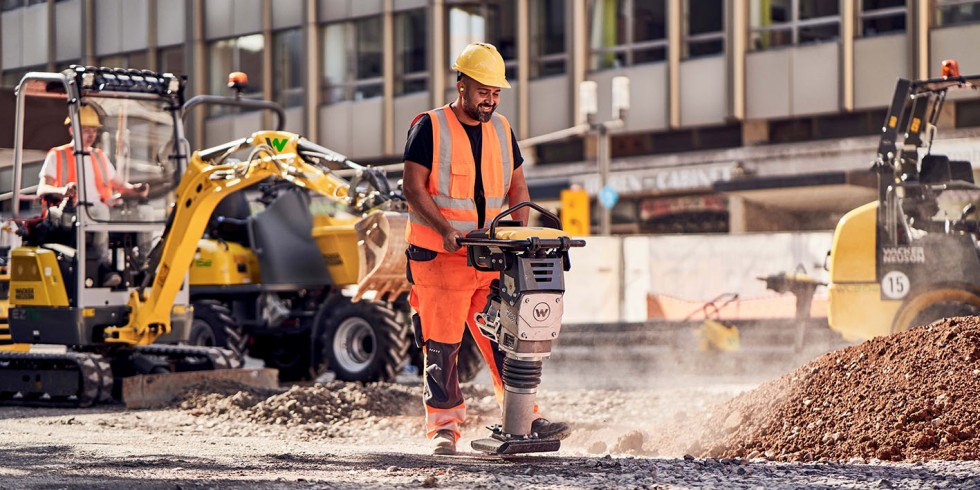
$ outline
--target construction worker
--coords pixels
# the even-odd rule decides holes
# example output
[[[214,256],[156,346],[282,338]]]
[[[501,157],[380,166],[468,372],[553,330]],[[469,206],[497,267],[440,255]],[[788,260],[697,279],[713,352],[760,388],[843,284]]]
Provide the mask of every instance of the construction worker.
[[[451,67],[457,74],[457,98],[448,105],[418,115],[413,122],[406,141],[403,184],[410,211],[408,234],[408,276],[413,285],[410,296],[410,304],[418,312],[413,318],[417,338],[421,339],[424,357],[424,402],[426,413],[426,435],[432,442],[433,454],[453,454],[465,416],[465,405],[458,382],[457,359],[464,330],[468,326],[490,370],[498,403],[503,401],[503,384],[500,376],[503,354],[475,325],[473,317],[486,306],[490,283],[498,274],[467,267],[465,251],[455,241],[468,232],[485,226],[510,204],[530,200],[522,166],[523,159],[507,118],[495,113],[502,88],[509,88],[503,59],[494,46],[482,42],[467,45]],[[541,438],[562,439],[569,434],[569,425],[538,418],[531,427]],[[528,212],[524,207],[512,217],[527,224]]]
[[[88,204],[89,215],[96,220],[105,221],[112,217],[111,209],[119,204],[121,198],[146,198],[150,189],[147,184],[131,184],[123,180],[103,151],[95,146],[103,128],[100,116],[92,106],[83,103],[80,110],[83,150],[89,154],[84,156],[84,179],[87,199],[94,201]],[[37,194],[49,202],[64,199],[76,199],[78,182],[74,151],[74,135],[69,116],[64,120],[72,142],[50,149],[40,170]],[[108,269],[108,232],[95,232],[92,238],[92,250],[88,256],[98,260],[102,287],[115,287],[121,283],[121,275]],[[70,226],[73,215],[65,216],[60,214],[60,210],[52,206],[48,211],[49,219],[60,222],[64,226]],[[136,220],[147,221],[148,206],[139,206]],[[53,196],[52,200],[45,197]]]

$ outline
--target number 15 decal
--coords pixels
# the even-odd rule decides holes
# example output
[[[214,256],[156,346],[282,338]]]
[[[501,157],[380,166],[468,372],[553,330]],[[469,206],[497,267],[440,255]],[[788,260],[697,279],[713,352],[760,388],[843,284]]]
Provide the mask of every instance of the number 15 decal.
[[[890,299],[901,299],[908,295],[910,288],[910,281],[907,275],[900,271],[891,271],[884,276],[881,283],[881,289],[884,296]]]

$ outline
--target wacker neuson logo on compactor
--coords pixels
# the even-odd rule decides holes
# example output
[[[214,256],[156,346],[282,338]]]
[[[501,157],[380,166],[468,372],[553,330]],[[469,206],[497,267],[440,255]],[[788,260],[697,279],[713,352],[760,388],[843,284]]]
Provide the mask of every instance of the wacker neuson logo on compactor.
[[[885,264],[920,264],[925,263],[925,255],[923,247],[915,246],[904,246],[900,247],[892,247],[882,248],[882,262]]]

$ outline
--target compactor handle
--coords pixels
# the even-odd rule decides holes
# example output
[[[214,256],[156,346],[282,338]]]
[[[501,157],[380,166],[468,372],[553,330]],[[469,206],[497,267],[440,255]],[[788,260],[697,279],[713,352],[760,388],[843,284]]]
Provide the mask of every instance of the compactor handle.
[[[533,237],[525,239],[512,239],[508,240],[496,239],[496,227],[512,220],[504,220],[503,218],[524,207],[531,207],[541,213],[546,224],[551,224],[550,228],[561,230],[561,221],[557,216],[539,205],[529,201],[525,201],[507,209],[491,220],[487,237],[465,237],[456,239],[457,244],[464,246],[485,246],[490,245],[502,249],[536,250],[547,249],[556,249],[563,252],[572,247],[585,247],[585,240],[566,237],[552,238],[541,238]]]
[[[520,209],[526,207],[530,207],[542,214],[542,218],[552,225],[547,227],[562,230],[561,220],[554,214],[539,205],[529,201],[523,201],[505,210],[491,220],[488,237],[494,237],[498,223],[503,217],[508,216]]]

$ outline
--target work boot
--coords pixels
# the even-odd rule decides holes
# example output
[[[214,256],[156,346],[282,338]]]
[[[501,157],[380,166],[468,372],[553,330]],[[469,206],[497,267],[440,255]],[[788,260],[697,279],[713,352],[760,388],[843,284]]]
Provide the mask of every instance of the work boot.
[[[432,454],[437,455],[454,455],[456,452],[456,438],[454,432],[450,430],[439,430],[431,440]]]
[[[571,432],[571,428],[567,423],[561,422],[551,422],[544,418],[538,418],[531,423],[531,432],[537,434],[540,439],[549,440],[562,440],[569,436]]]

